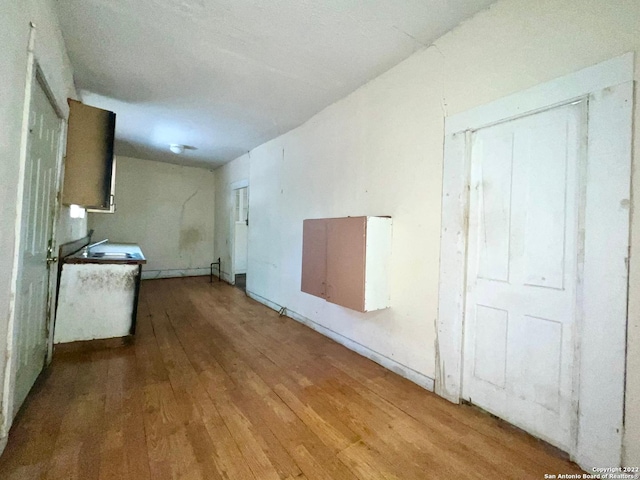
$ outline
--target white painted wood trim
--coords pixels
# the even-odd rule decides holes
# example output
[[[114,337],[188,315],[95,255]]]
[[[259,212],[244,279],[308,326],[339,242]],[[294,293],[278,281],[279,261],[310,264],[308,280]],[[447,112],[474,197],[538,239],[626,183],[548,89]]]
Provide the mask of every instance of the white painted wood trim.
[[[447,118],[445,125],[445,136],[469,129],[476,129],[541,109],[547,108],[556,104],[566,103],[572,99],[586,96],[594,92],[629,81],[633,79],[634,59],[633,51],[620,56],[551,81],[511,95]]]
[[[589,97],[588,145],[586,190],[582,323],[579,335],[580,369],[578,435],[575,458],[580,465],[588,467],[621,466],[625,385],[628,267],[630,216],[633,81],[592,93]]]
[[[587,153],[587,174],[585,220],[584,296],[582,325],[578,335],[578,352],[597,352],[596,356],[580,358],[578,363],[580,370],[578,432],[575,452],[568,452],[584,468],[607,466],[620,466],[622,449],[627,308],[630,180],[631,176],[632,110],[633,88],[633,54],[626,54],[592,67],[446,119],[443,183],[439,309],[437,326],[436,393],[453,402],[460,401],[463,354],[463,332],[468,216],[468,139],[470,131],[585,97],[589,97],[589,141]]]
[[[463,132],[446,136],[445,141],[443,176],[442,221],[440,265],[439,305],[436,329],[436,377],[435,392],[453,403],[459,403],[461,397],[463,328],[466,276],[467,239],[469,194],[469,157],[467,146],[471,144],[466,139],[467,134]]]
[[[229,278],[233,280],[232,283],[235,283],[235,216],[235,191],[240,188],[245,188],[243,187],[238,187],[238,188],[230,190],[231,200],[231,206],[229,212],[228,224],[229,240],[229,257],[230,263],[228,267]]]
[[[392,243],[392,219],[387,217],[368,217],[366,230],[365,301],[364,311],[371,311],[390,308],[390,294],[389,283]]]
[[[56,187],[56,193],[54,201],[54,213],[52,233],[52,246],[54,256],[58,256],[58,225],[62,206],[60,201],[64,178],[63,173],[64,161],[66,149],[67,127],[67,122],[64,114],[51,92],[49,97],[60,119],[61,125],[59,144],[58,148],[57,171],[55,183]],[[55,318],[56,304],[57,272],[59,264],[53,263],[50,268],[49,289],[49,305],[48,303],[49,315],[47,329],[47,366],[51,363],[53,359]],[[44,73],[40,71],[41,76],[44,80]]]
[[[434,380],[431,378],[371,349],[342,335],[319,324],[310,319],[299,314],[285,307],[287,316],[301,323],[357,353],[392,371],[429,391],[434,392]],[[278,312],[284,307],[248,290],[246,292],[249,297],[266,306]]]
[[[249,185],[249,180],[247,179],[242,179],[244,180],[239,180],[230,184],[230,188],[232,191],[235,190],[250,186]]]

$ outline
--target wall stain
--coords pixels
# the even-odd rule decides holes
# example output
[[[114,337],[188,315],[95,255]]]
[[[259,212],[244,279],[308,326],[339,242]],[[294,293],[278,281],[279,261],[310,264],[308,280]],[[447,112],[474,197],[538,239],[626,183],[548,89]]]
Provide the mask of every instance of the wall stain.
[[[203,240],[203,235],[202,231],[194,227],[183,229],[180,232],[179,242],[179,246],[180,250],[185,250],[194,248],[199,242]]]
[[[199,191],[198,189],[190,195],[182,204],[180,216],[180,224],[181,226],[179,240],[179,250],[194,250],[198,243],[204,239],[204,236],[201,230],[196,227],[191,227],[181,228],[185,220],[185,214],[187,203],[195,197]]]

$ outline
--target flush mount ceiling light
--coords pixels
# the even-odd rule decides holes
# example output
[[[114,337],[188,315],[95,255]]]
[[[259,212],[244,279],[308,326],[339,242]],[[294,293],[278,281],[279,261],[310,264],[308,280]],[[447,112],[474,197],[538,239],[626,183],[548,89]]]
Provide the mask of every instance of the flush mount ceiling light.
[[[170,144],[169,147],[172,152],[176,154],[181,154],[184,152],[185,146],[181,144]]]

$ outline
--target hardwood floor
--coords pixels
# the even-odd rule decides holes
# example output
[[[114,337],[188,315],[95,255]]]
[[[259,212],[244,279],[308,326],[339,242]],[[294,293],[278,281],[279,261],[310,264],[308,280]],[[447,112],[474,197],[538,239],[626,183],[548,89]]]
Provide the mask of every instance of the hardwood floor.
[[[44,373],[17,418],[0,465],[1,479],[231,479],[315,479],[324,480],[407,479],[544,478],[545,473],[581,473],[577,466],[566,461],[539,441],[470,406],[455,406],[298,323],[247,298],[242,291],[222,283],[209,284],[206,277],[142,282],[136,344],[97,351],[57,351],[51,368]]]

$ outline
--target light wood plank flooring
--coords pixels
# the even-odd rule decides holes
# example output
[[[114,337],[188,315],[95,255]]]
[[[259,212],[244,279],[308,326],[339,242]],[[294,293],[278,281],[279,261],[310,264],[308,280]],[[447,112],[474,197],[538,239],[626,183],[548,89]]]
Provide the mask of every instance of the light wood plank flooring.
[[[42,375],[14,424],[6,450],[0,461],[0,479],[220,479],[241,480],[316,479],[320,480],[391,479],[542,479],[545,473],[580,473],[579,469],[540,442],[472,407],[453,405],[292,320],[281,316],[246,297],[241,290],[219,283],[209,284],[204,276],[198,278],[144,281],[141,291],[138,332],[134,345],[96,351],[57,351],[52,367]]]

